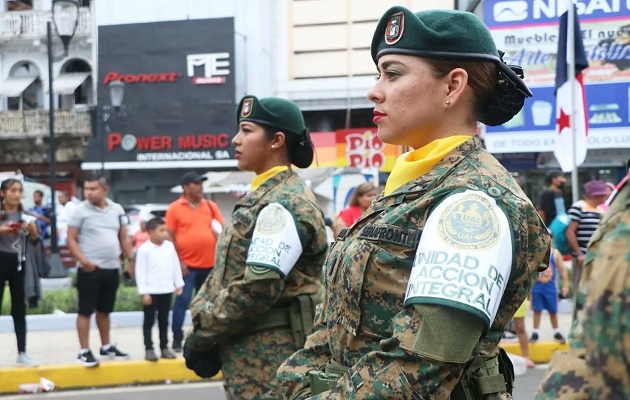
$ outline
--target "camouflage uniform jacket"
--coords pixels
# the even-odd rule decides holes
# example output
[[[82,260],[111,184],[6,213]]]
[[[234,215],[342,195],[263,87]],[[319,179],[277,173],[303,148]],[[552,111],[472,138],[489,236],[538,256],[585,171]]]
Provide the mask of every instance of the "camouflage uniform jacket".
[[[571,331],[569,335],[569,350],[565,352],[556,352],[553,356],[548,370],[540,385],[536,399],[586,400],[603,399],[630,399],[630,182],[626,180],[625,184],[618,192],[600,223],[598,230],[594,233],[589,244],[584,264],[584,273],[579,284]]]
[[[314,195],[299,176],[290,169],[272,176],[256,190],[240,199],[232,214],[232,221],[218,238],[215,267],[212,277],[206,281],[190,305],[194,328],[191,345],[196,351],[208,350],[218,343],[228,398],[278,398],[272,392],[277,382],[275,372],[282,361],[296,350],[290,329],[280,329],[258,332],[253,328],[273,308],[285,307],[297,296],[303,294],[317,294],[321,286],[321,272],[328,246],[325,232],[323,215]],[[269,268],[246,266],[246,261],[258,215],[270,203],[279,203],[292,214],[303,251],[286,278]]]
[[[350,369],[342,375],[333,389],[313,397],[319,399],[447,399],[489,326],[491,331],[502,332],[528,294],[539,272],[547,267],[550,240],[544,225],[533,206],[514,180],[495,158],[483,149],[479,138],[473,137],[454,150],[425,175],[407,183],[387,196],[380,195],[357,223],[339,236],[326,260],[326,296],[304,348],[296,353],[280,367],[278,374],[286,398],[306,398],[312,395],[308,386],[308,371],[320,369],[331,360]],[[498,295],[496,317],[481,328],[481,319],[459,309],[428,304],[404,304],[414,264],[418,258],[417,249],[424,239],[439,246],[437,235],[426,232],[426,225],[436,207],[449,198],[467,192],[494,199],[507,218],[504,223],[508,255],[513,259],[507,266],[502,296]],[[483,218],[473,223],[473,231],[485,238],[498,234],[498,225],[488,227],[489,219]],[[499,334],[477,347],[479,351],[490,358],[498,353]],[[459,321],[465,319],[479,321],[479,330],[462,332],[472,325],[460,326]],[[450,348],[461,348],[464,341],[464,359],[454,354],[448,356]],[[459,214],[472,215],[472,208],[463,207]],[[465,266],[454,269],[464,273]],[[467,228],[461,224],[455,228]]]

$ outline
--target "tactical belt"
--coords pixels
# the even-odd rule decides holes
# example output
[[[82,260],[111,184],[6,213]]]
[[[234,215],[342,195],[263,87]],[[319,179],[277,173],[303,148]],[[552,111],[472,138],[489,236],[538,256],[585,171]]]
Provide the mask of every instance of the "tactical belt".
[[[281,308],[273,308],[263,316],[261,320],[254,325],[253,330],[255,332],[276,328],[287,327],[291,325],[291,319],[289,313],[289,305]]]
[[[514,376],[513,368],[509,358],[503,349],[499,347],[499,354],[488,359],[479,353],[479,344],[475,349],[476,356],[468,363],[460,380],[451,394],[450,399],[455,400],[477,400],[482,399],[487,400],[500,399],[502,393],[512,393]],[[309,371],[309,383],[312,395],[316,395],[334,388],[341,377],[349,368],[341,365],[333,360],[325,364],[323,370]],[[490,331],[482,341],[488,343],[497,343],[500,339],[501,331]]]
[[[260,321],[253,326],[252,332],[254,333],[265,330],[284,328],[291,328],[293,335],[295,345],[299,348],[303,347],[306,336],[312,327],[315,314],[315,307],[319,302],[319,297],[316,295],[300,295],[295,298],[292,303],[281,307],[274,308],[265,314]]]

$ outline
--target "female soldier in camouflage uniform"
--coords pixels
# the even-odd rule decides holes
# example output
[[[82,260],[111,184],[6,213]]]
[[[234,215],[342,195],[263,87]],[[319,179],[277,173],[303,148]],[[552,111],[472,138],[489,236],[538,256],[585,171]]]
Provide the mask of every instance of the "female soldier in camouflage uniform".
[[[232,222],[218,238],[216,263],[212,278],[207,280],[191,304],[194,331],[186,340],[187,365],[194,369],[198,360],[202,364],[209,351],[217,346],[223,373],[225,391],[229,399],[278,399],[276,371],[281,362],[303,345],[305,336],[312,323],[327,245],[323,214],[314,195],[299,176],[289,168],[291,164],[304,168],[312,164],[313,148],[300,109],[292,102],[284,99],[247,96],[240,101],[237,117],[239,131],[233,140],[239,169],[256,172],[251,192],[238,201],[232,215]]]
[[[304,348],[284,362],[278,373],[286,398],[340,399],[494,399],[510,397],[512,378],[497,345],[504,329],[529,292],[539,271],[547,267],[550,239],[532,203],[501,164],[485,150],[476,134],[476,121],[496,126],[513,118],[531,94],[517,73],[521,69],[504,65],[487,28],[474,14],[457,11],[426,11],[415,14],[402,7],[393,7],[380,19],[370,49],[380,77],[367,96],[375,103],[374,118],[380,138],[386,143],[408,146],[416,150],[399,157],[384,190],[356,224],[340,234],[326,260],[326,296]]]

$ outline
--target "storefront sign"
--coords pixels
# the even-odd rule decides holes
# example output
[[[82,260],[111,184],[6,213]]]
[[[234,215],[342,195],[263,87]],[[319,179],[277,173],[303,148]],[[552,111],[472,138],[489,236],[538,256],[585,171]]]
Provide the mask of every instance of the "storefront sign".
[[[356,128],[325,132],[311,132],[311,136],[317,154],[316,161],[318,167],[344,167],[367,168],[376,168],[383,172],[390,172],[397,158],[401,153],[401,147],[385,144],[378,138],[375,128]]]
[[[556,56],[558,41],[559,12],[562,0],[485,0],[483,4],[484,21],[490,29],[498,48],[505,52],[504,61],[509,64],[517,64],[523,66],[527,83],[533,91],[533,97],[527,100],[523,110],[503,126],[486,128],[485,144],[492,153],[515,152],[553,152],[556,134],[555,99],[554,91]],[[589,66],[584,72],[589,130],[588,149],[604,148],[630,147],[630,2],[619,0],[577,0],[576,5]]]
[[[346,166],[360,168],[377,168],[382,171],[391,171],[395,162],[396,157],[400,154],[400,147],[391,145],[384,144],[377,135],[375,128],[358,128],[354,129],[344,129],[336,131],[336,141],[338,166]]]
[[[104,161],[106,169],[217,167],[236,166],[231,140],[237,130],[235,121],[234,30],[233,18],[160,22],[99,27],[99,86],[98,95],[99,113],[98,136],[90,142],[83,169],[98,169]],[[119,111],[111,110],[108,86],[113,81],[125,82],[124,104]]]

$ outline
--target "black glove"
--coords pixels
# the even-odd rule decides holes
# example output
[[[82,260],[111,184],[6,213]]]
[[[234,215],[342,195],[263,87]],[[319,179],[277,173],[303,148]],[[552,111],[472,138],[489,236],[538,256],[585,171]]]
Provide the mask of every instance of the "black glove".
[[[211,350],[205,351],[196,351],[191,349],[188,340],[186,340],[183,349],[183,355],[185,359],[185,363],[187,368],[194,371],[200,378],[211,378],[216,375],[221,369],[221,362],[217,346],[214,346]]]

